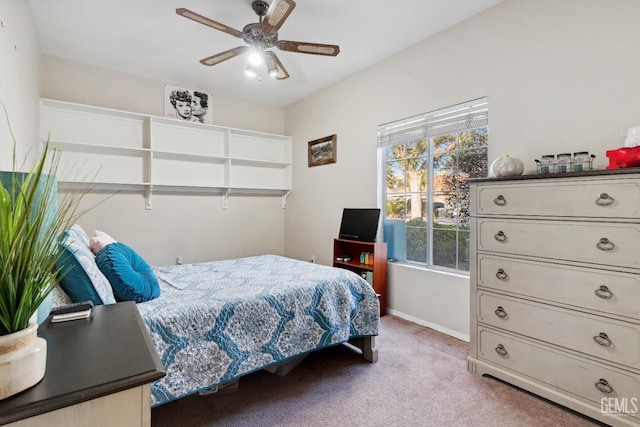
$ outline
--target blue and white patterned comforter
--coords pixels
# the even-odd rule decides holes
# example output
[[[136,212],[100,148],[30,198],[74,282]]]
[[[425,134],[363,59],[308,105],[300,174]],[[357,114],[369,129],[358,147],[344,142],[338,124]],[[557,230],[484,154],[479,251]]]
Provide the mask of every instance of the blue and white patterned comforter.
[[[153,407],[210,387],[230,381],[254,371],[304,353],[345,342],[352,337],[373,336],[379,333],[379,303],[374,291],[366,281],[353,272],[273,255],[252,257],[203,263],[154,268],[161,285],[161,296],[154,300],[137,305],[167,372],[167,376],[151,384]]]

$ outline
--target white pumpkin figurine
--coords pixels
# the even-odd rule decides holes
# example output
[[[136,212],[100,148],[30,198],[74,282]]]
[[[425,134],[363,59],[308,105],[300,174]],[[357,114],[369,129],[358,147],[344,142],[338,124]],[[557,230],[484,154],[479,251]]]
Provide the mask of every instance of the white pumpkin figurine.
[[[498,177],[515,176],[522,175],[524,171],[524,166],[522,161],[517,158],[513,158],[508,155],[503,156],[505,157],[500,157],[494,160],[491,165],[489,169],[490,177]]]

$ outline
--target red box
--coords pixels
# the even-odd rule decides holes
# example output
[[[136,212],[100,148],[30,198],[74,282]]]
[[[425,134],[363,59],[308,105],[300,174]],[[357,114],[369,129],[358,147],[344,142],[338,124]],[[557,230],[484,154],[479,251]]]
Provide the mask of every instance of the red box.
[[[632,167],[640,167],[640,146],[635,147],[625,147],[614,150],[606,151],[606,155],[609,159],[609,165],[605,168],[608,170]]]

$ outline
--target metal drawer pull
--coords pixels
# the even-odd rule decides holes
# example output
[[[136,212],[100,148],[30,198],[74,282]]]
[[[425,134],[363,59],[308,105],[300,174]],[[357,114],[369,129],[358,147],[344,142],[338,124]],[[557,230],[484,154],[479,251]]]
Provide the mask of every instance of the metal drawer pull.
[[[510,278],[502,268],[499,268],[496,274],[496,276],[499,280],[504,281],[508,280]]]
[[[614,243],[612,243],[609,239],[605,238],[601,238],[597,245],[596,245],[598,249],[605,251],[609,251],[614,249],[615,247]]]
[[[498,231],[494,236],[495,239],[500,242],[504,242],[508,239],[507,238],[503,231]]]
[[[593,385],[600,391],[604,393],[611,393],[613,392],[613,388],[611,387],[606,379],[599,379],[599,381]]]
[[[593,340],[598,344],[605,347],[608,347],[612,345],[612,342],[606,333],[602,332],[599,333],[599,334],[593,337]]]
[[[506,356],[508,353],[504,346],[501,344],[499,344],[495,349],[496,353],[497,353],[501,356]]]
[[[600,206],[608,206],[614,203],[614,199],[611,197],[606,193],[601,193],[596,201],[596,204]]]
[[[502,306],[498,306],[498,307],[494,312],[498,317],[503,318],[507,317],[507,313],[506,312]]]
[[[595,289],[595,294],[599,297],[603,299],[609,299],[613,297],[613,294],[606,285],[601,285],[596,291]]]
[[[505,198],[501,195],[499,195],[494,199],[494,203],[499,206],[503,206],[507,203]]]

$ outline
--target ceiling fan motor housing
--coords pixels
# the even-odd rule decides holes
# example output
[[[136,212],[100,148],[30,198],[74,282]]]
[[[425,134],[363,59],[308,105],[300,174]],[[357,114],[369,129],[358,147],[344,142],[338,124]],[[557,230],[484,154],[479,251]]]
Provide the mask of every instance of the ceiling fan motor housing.
[[[272,47],[276,45],[278,41],[278,37],[277,33],[273,34],[269,34],[264,32],[260,27],[260,23],[251,23],[246,25],[243,29],[243,33],[242,38],[249,46],[256,47],[264,49]]]

